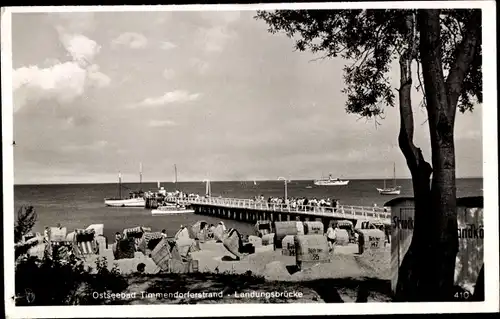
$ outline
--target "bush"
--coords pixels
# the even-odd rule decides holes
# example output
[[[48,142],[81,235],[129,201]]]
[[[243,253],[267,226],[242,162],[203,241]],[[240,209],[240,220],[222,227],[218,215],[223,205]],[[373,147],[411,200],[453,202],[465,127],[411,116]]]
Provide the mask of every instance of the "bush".
[[[34,258],[24,258],[16,264],[15,276],[16,306],[24,306],[28,305],[37,306],[53,305],[100,304],[104,300],[93,298],[92,293],[121,292],[127,287],[127,281],[120,273],[115,264],[111,271],[107,267],[107,262],[105,258],[98,258],[96,262],[96,271],[89,267],[86,268],[81,260],[73,259],[69,261],[63,260],[52,260],[47,258],[42,261]]]
[[[31,231],[37,220],[37,215],[35,210],[33,206],[23,206],[19,208],[17,215],[17,219],[16,224],[14,228],[14,235],[15,243],[19,243],[24,235]]]

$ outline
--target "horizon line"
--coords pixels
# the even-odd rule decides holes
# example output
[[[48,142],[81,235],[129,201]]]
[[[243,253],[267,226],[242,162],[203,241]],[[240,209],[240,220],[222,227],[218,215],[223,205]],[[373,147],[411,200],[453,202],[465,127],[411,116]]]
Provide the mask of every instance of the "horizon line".
[[[25,183],[13,184],[13,186],[25,186],[48,185],[85,185],[108,184],[118,184],[115,180],[114,182],[81,182],[59,183]],[[249,180],[209,180],[211,183],[216,182],[220,183],[225,182],[283,182],[276,179],[253,179]],[[155,184],[159,182],[167,184],[176,184],[172,181],[143,181],[142,184]],[[205,180],[186,180],[184,181],[177,181],[177,183],[205,183]],[[456,177],[456,179],[482,179],[485,177],[479,176],[465,176],[461,177]],[[384,178],[351,178],[346,180],[384,180]],[[289,181],[313,181],[316,179],[291,179]],[[396,178],[396,180],[411,180],[411,177],[405,177],[403,178]],[[140,182],[122,182],[122,184],[140,184]]]

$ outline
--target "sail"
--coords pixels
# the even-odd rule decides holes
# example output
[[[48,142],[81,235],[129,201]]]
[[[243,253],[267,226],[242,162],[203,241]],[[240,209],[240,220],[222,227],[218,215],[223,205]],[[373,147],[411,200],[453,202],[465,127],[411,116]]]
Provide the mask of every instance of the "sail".
[[[396,170],[395,163],[393,163],[393,187],[396,187]]]
[[[206,180],[206,194],[207,196],[211,196],[211,189],[210,180]]]
[[[142,191],[142,183],[143,171],[142,162],[139,163],[140,180],[140,188]]]
[[[118,174],[119,181],[118,188],[118,198],[122,199],[120,198],[122,197],[121,190],[121,184],[122,176],[120,171]]]
[[[177,167],[175,163],[174,166],[174,183],[177,184]]]

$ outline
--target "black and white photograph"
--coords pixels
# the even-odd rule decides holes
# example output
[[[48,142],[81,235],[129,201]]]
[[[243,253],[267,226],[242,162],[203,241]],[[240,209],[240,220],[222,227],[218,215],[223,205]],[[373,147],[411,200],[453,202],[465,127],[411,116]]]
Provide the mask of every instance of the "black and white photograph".
[[[497,311],[499,306],[498,259],[498,206],[495,2],[487,1],[421,3],[402,2],[152,6],[2,7],[2,127],[6,308],[8,317],[161,316],[165,313],[150,305],[174,307],[177,315],[219,316],[217,309],[248,315]],[[315,303],[315,308],[300,306]]]

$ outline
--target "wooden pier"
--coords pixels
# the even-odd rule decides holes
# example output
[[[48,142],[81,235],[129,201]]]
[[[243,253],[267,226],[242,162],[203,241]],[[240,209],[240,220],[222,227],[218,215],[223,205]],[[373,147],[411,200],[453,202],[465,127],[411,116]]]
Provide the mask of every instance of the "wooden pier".
[[[167,197],[166,201],[170,203],[175,203],[191,206],[197,214],[254,223],[259,220],[282,221],[291,221],[299,219],[302,221],[322,221],[326,228],[331,220],[351,220],[355,225],[358,220],[391,225],[391,212],[377,207],[352,206],[342,205],[336,208],[305,205],[298,205],[294,207],[290,205],[280,205],[257,200],[228,198],[189,198],[181,199],[174,197]]]

